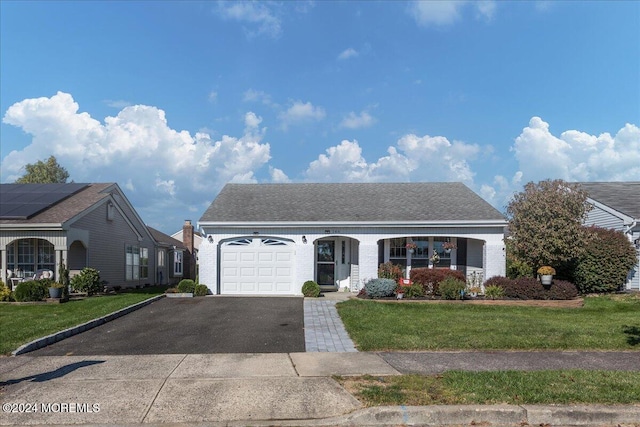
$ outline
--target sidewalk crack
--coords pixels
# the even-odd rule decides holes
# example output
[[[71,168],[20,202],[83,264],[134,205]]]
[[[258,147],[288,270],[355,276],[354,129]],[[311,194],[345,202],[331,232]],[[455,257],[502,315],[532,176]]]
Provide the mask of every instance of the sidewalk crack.
[[[184,354],[183,358],[179,361],[174,368],[165,378],[152,400],[144,414],[140,422],[140,423],[144,423],[145,419],[147,418],[149,413],[151,409],[154,405],[157,398],[165,386],[167,381],[175,371],[184,361],[187,358],[188,354]]]

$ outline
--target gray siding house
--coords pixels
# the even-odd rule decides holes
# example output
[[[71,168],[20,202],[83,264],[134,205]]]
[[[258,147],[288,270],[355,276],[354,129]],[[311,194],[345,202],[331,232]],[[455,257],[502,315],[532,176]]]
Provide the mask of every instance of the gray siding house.
[[[153,237],[118,185],[114,183],[63,184],[0,184],[0,242],[1,278],[5,283],[14,284],[25,278],[31,277],[40,270],[51,270],[57,279],[60,263],[66,264],[72,275],[87,267],[93,267],[100,271],[101,279],[107,281],[109,286],[135,287],[158,283],[158,260],[168,260],[168,246],[160,244]]]
[[[579,184],[588,193],[588,201],[593,207],[585,221],[585,225],[592,225],[622,231],[635,246],[638,253],[638,263],[629,273],[627,282],[624,287],[628,290],[640,290],[640,274],[639,270],[640,260],[640,181],[636,182],[584,182]]]
[[[413,267],[457,269],[467,275],[486,279],[505,274],[504,230],[506,221],[503,215],[462,183],[304,183],[300,184],[227,184],[203,215],[198,224],[204,238],[199,249],[200,282],[208,286],[213,294],[256,295],[300,294],[302,283],[313,279],[325,290],[346,290],[357,292],[368,279],[376,277],[380,263],[390,262],[401,266],[408,277]],[[433,260],[436,252],[440,258],[435,266]]]

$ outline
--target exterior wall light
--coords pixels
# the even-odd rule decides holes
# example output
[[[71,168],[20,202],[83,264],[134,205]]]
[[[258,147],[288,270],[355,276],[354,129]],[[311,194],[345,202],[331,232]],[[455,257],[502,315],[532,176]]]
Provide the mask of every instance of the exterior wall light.
[[[307,244],[307,239],[305,235],[304,236],[303,234],[302,239],[303,244]]]
[[[210,244],[212,244],[214,241],[213,237],[211,236],[213,235],[209,235],[207,239]]]

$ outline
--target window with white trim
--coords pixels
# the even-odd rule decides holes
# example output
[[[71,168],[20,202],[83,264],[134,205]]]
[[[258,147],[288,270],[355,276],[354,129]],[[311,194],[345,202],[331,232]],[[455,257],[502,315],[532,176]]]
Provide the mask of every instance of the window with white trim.
[[[140,279],[140,250],[138,246],[132,245],[126,245],[126,253],[125,280],[129,281],[136,280]]]
[[[140,273],[139,277],[143,279],[147,279],[149,274],[149,267],[148,248],[140,248],[140,260],[139,258],[140,266]]]
[[[181,251],[176,250],[174,253],[174,276],[182,276],[183,272],[183,252]]]

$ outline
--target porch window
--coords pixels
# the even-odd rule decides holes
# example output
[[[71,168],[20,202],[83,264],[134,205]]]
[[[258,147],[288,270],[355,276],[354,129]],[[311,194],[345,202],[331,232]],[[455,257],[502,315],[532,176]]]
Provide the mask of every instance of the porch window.
[[[391,263],[405,267],[407,266],[407,250],[406,246],[407,240],[404,238],[394,238],[390,240],[390,254],[389,258]]]
[[[132,280],[138,280],[140,277],[140,251],[138,246],[130,245],[126,245],[126,270],[125,279],[129,281]]]
[[[412,239],[417,246],[413,253],[411,258],[411,262],[412,268],[429,267],[429,237],[417,237]]]
[[[7,268],[13,270],[17,273],[25,277],[33,276],[36,271],[45,269],[55,271],[55,250],[54,245],[47,241],[42,239],[22,239],[12,243],[7,246]]]
[[[448,238],[436,237],[433,242],[433,250],[438,253],[440,259],[438,263],[435,267],[445,267],[449,268],[451,265],[451,251],[447,252],[444,248],[444,243],[450,240],[446,239]]]
[[[181,251],[175,251],[174,254],[174,276],[182,276],[183,272],[183,252]]]

